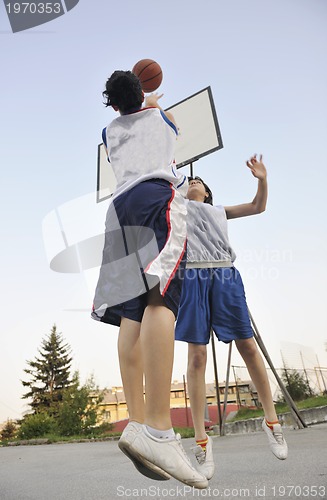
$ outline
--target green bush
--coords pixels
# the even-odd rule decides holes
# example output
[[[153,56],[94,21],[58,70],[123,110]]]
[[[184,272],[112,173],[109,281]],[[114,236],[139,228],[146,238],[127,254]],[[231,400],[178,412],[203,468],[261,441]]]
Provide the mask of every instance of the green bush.
[[[37,414],[28,415],[24,418],[19,429],[18,434],[18,439],[28,439],[39,438],[44,437],[49,434],[57,435],[57,426],[55,418],[45,413],[35,413]]]

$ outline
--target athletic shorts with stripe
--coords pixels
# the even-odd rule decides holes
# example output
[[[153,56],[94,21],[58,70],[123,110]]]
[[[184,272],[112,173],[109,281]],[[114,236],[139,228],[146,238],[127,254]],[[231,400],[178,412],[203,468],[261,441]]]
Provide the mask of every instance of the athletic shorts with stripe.
[[[115,198],[109,207],[107,214],[103,258],[95,294],[92,317],[97,320],[119,326],[122,317],[141,322],[147,302],[147,292],[159,283],[161,294],[167,307],[177,316],[181,294],[186,258],[186,209],[184,199],[172,186],[168,181],[160,179],[152,179],[142,182]]]
[[[210,333],[211,327],[219,340],[228,343],[234,340],[252,338],[253,333],[248,313],[244,289],[241,275],[235,267],[206,269],[188,268],[185,272],[182,293],[175,331],[175,339],[196,344],[208,344],[210,339]]]

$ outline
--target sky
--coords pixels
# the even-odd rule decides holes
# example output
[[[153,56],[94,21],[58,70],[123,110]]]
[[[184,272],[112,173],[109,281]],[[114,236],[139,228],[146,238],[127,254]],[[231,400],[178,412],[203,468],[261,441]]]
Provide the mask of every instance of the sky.
[[[244,162],[254,153],[262,153],[268,171],[269,197],[266,213],[229,222],[229,238],[237,256],[236,265],[243,277],[249,307],[275,366],[281,367],[281,350],[286,344],[293,354],[301,350],[309,354],[304,362],[313,367],[317,356],[321,366],[327,367],[326,288],[327,269],[326,260],[327,245],[325,209],[327,174],[327,94],[326,41],[327,3],[323,0],[212,0],[197,3],[193,0],[135,1],[80,0],[77,6],[65,15],[44,25],[13,34],[2,2],[0,6],[0,111],[1,142],[0,155],[1,183],[1,305],[0,420],[20,418],[27,407],[22,399],[24,370],[55,323],[73,351],[73,370],[79,370],[82,382],[92,374],[100,388],[121,385],[117,352],[117,328],[91,321],[92,290],[86,273],[58,273],[50,269],[48,255],[57,251],[48,230],[46,236],[41,229],[50,213],[68,205],[71,213],[70,226],[103,227],[106,207],[95,204],[97,146],[101,141],[101,131],[116,115],[102,105],[102,93],[106,80],[115,69],[131,69],[138,60],[148,58],[158,61],[163,70],[162,107],[168,107],[210,85],[213,95],[224,147],[194,164],[195,174],[200,176],[211,186],[216,204],[230,205],[251,201],[256,193],[256,182]],[[173,379],[181,381],[186,372],[187,348],[184,343],[176,343]],[[224,380],[228,347],[220,342],[216,347],[220,380]],[[209,355],[207,382],[213,382],[213,366]],[[245,365],[233,349],[233,365]]]

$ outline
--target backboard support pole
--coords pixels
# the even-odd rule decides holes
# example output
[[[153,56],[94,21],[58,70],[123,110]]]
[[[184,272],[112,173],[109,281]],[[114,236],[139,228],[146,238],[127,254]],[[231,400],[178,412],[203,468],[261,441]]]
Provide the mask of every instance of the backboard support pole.
[[[299,428],[305,428],[308,426],[302,418],[297,407],[278,374],[275,368],[266,348],[264,344],[261,336],[255,323],[252,314],[248,308],[249,315],[251,322],[255,340],[262,352],[274,375],[278,384],[287,403],[289,407],[293,418]]]

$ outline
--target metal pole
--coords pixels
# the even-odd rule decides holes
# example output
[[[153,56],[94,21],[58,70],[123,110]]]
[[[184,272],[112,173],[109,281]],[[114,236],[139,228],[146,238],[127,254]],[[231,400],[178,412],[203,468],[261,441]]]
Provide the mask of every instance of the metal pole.
[[[318,368],[323,382],[325,394],[327,394],[327,390],[324,377],[321,369],[317,355],[316,356],[317,361],[318,365]]]
[[[318,368],[316,367],[314,367],[314,371],[316,376],[318,386],[319,394],[321,394],[323,392],[321,388],[319,377],[317,372]]]
[[[266,348],[261,337],[253,318],[249,309],[248,310],[253,329],[254,336],[256,341],[260,348],[274,375],[283,394],[286,401],[290,408],[293,417],[295,421],[299,428],[303,428],[307,427],[306,423],[305,423],[300,414],[298,409],[283,383],[276,370]]]
[[[219,384],[218,379],[218,374],[216,356],[214,340],[214,337],[212,329],[211,330],[210,334],[211,338],[212,349],[213,359],[214,368],[215,382],[216,389],[217,407],[219,420],[219,424],[220,434],[221,432],[222,420],[220,404]]]
[[[220,435],[224,436],[225,434],[225,425],[227,414],[227,403],[228,397],[229,379],[231,362],[232,344],[230,341],[229,348],[227,366],[226,379],[225,383],[224,400],[223,408],[222,423],[221,428]]]
[[[241,402],[239,392],[237,381],[237,380],[235,372],[234,366],[232,366],[234,376],[236,392],[237,400],[237,402],[239,406],[240,409],[241,407]]]
[[[288,373],[288,371],[283,355],[281,350],[280,352],[281,356],[284,370],[285,374],[285,378],[286,378],[289,389],[291,386],[290,381]]]
[[[311,389],[307,373],[304,363],[303,356],[302,357],[302,353],[300,350],[301,362],[302,360],[303,369],[305,374],[306,380],[310,395],[311,397],[313,394],[313,393]]]

